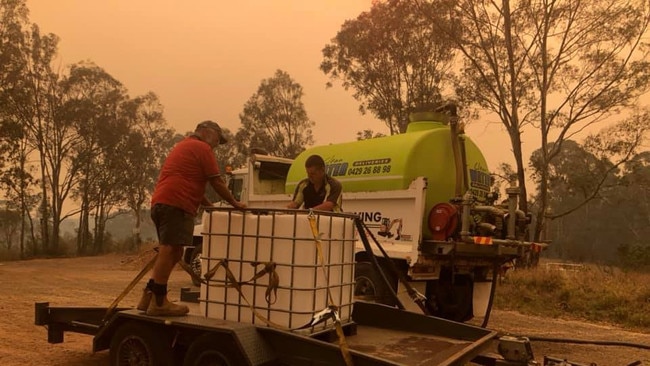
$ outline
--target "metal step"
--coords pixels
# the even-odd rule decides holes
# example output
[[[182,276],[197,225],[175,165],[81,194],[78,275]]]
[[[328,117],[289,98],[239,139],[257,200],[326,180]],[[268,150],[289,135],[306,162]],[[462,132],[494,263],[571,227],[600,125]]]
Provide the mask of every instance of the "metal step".
[[[200,292],[201,291],[196,289],[187,287],[183,287],[180,291],[180,300],[184,302],[199,303],[199,298]]]

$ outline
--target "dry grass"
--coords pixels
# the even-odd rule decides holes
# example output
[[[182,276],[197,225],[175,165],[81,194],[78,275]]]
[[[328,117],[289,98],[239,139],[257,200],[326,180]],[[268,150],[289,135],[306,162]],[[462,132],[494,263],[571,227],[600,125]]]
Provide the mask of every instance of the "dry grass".
[[[627,328],[646,332],[650,332],[650,273],[625,272],[617,268],[587,264],[579,267],[563,268],[542,262],[538,268],[511,271],[497,289],[495,300],[495,309],[515,310],[525,314],[553,317],[572,318],[603,323],[616,324]]]

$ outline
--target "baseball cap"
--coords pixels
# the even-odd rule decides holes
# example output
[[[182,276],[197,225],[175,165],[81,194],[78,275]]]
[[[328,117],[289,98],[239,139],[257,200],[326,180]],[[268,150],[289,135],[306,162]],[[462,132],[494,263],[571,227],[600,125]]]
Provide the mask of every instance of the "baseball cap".
[[[228,142],[224,135],[222,130],[219,125],[215,122],[210,120],[206,120],[206,121],[201,122],[196,126],[197,130],[199,128],[209,128],[215,130],[219,133],[220,138],[219,140],[219,144],[224,144]]]

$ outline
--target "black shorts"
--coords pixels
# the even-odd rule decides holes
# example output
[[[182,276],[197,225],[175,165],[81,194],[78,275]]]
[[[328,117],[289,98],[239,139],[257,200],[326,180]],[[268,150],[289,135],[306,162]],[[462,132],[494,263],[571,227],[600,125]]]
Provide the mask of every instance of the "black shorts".
[[[188,245],[192,245],[194,222],[194,216],[176,207],[158,203],[153,206],[151,210],[151,217],[156,227],[158,237],[160,245],[171,245],[175,246]]]

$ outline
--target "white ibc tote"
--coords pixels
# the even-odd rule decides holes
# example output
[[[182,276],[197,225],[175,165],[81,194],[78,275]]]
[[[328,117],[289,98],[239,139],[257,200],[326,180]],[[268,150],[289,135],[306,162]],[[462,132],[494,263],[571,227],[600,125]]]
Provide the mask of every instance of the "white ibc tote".
[[[206,212],[203,217],[203,238],[202,275],[211,270],[215,273],[208,282],[200,287],[200,310],[206,317],[265,325],[265,320],[255,316],[253,310],[273,324],[292,329],[307,325],[315,314],[329,307],[328,292],[332,297],[331,302],[337,307],[342,325],[351,322],[351,316],[354,286],[354,259],[355,235],[354,216],[316,211],[278,210],[266,209],[262,212],[251,210],[240,211],[222,208]],[[253,279],[264,267],[273,269],[278,280],[276,286],[269,286],[269,276],[275,274],[265,273],[258,278]],[[307,334],[332,327],[333,321],[328,321],[302,330]],[[316,241],[310,224],[310,215],[317,225],[319,236]],[[227,270],[231,272],[235,280],[242,283],[239,291],[229,278]],[[319,260],[317,245],[321,247],[323,262]]]

